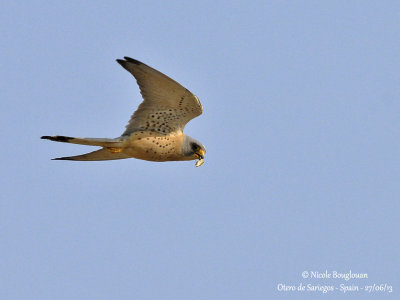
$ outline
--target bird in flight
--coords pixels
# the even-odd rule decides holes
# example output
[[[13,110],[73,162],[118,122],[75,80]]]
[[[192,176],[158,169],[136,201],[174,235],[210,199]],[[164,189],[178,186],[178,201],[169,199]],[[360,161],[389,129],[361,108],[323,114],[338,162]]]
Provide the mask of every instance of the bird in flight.
[[[188,136],[183,133],[185,125],[194,118],[202,114],[202,106],[198,98],[188,90],[174,80],[160,72],[137,60],[124,56],[124,60],[117,59],[118,63],[133,75],[139,86],[143,101],[133,114],[125,130],[119,138],[80,138],[64,136],[44,136],[40,138],[52,141],[102,147],[101,149],[85,154],[74,156],[57,158],[53,160],[92,161],[98,161],[134,158],[156,162],[197,160],[196,167],[200,166],[204,163],[205,147],[198,141]]]

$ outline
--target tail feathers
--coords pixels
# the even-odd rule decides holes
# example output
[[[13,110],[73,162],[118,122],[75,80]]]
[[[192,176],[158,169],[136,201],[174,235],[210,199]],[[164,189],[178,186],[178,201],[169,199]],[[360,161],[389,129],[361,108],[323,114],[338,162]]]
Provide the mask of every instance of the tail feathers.
[[[58,142],[70,143],[84,145],[98,146],[109,147],[116,147],[121,146],[122,140],[118,138],[114,139],[104,138],[79,138],[63,136],[42,136],[41,139],[45,139]]]
[[[63,160],[82,161],[95,161],[114,160],[123,159],[130,158],[130,157],[121,152],[117,153],[109,152],[111,151],[104,148],[99,150],[98,150],[88,153],[81,155],[74,156],[68,157],[55,158],[52,160]]]

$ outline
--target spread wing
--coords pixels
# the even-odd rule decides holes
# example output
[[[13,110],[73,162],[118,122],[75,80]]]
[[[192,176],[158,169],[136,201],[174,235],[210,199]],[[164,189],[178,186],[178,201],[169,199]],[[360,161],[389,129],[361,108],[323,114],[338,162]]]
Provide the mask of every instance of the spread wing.
[[[189,121],[202,113],[202,107],[198,98],[188,90],[172,79],[158,71],[134,59],[128,57],[124,57],[125,60],[118,59],[117,62],[134,76],[139,86],[144,101],[139,106],[132,116],[127,126],[125,132],[121,135],[126,136],[136,131],[153,131],[166,135],[172,132],[181,132]]]

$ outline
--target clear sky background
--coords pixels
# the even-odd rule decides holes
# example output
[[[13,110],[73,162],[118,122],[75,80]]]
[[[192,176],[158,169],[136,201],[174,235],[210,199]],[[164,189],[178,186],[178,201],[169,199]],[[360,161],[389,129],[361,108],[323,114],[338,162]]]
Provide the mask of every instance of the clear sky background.
[[[322,299],[321,292],[278,292],[278,284],[348,285],[391,284],[394,293],[376,293],[370,297],[395,299],[399,296],[400,128],[400,1],[206,1],[6,1],[1,4],[0,111],[1,116],[0,289],[0,299]],[[104,162],[50,161],[51,158],[85,153],[95,148],[39,140],[42,135],[63,135],[87,137],[118,137],[142,98],[133,77],[114,61],[125,56],[136,58],[172,77],[197,95],[203,104],[204,114],[189,123],[184,131],[207,146],[206,164],[196,169],[193,162],[153,163],[134,159]],[[302,279],[302,271],[368,273],[368,279],[345,280]],[[344,295],[339,290],[324,295],[323,299],[337,299]],[[353,299],[366,299],[365,291],[346,295]]]

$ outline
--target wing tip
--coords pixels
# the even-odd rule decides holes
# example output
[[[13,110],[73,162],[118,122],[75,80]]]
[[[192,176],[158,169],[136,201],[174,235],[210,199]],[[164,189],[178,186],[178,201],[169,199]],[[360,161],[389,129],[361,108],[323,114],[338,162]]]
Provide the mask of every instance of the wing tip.
[[[75,138],[64,136],[42,136],[41,139],[45,139],[53,141],[62,142],[68,142],[73,139]]]
[[[123,67],[129,71],[128,68],[130,63],[138,66],[143,65],[144,65],[143,63],[135,59],[130,58],[125,56],[124,59],[116,59],[117,63],[118,63]]]
[[[124,59],[116,59],[117,62],[122,65],[128,63],[132,63],[138,65],[143,65],[143,63],[137,60],[130,57],[124,56]]]
[[[70,157],[61,157],[59,158],[54,158],[50,160],[75,160]]]
[[[128,62],[133,63],[139,65],[143,64],[139,61],[135,59],[125,56],[124,55],[124,59]]]
[[[127,62],[124,60],[120,59],[116,59],[116,61],[121,65],[123,65]]]

